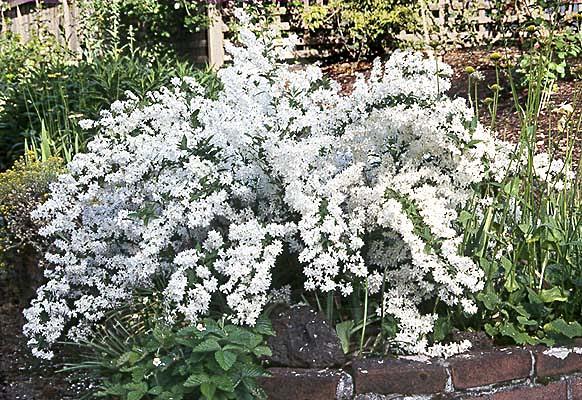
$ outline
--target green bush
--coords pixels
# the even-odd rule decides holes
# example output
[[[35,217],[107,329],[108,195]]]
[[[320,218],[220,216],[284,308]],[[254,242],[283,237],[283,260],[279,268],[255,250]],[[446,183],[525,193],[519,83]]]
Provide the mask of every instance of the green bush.
[[[351,57],[357,58],[385,53],[387,49],[394,49],[400,42],[397,37],[402,30],[412,32],[416,30],[418,17],[416,9],[418,8],[415,2],[396,0],[331,0],[327,5],[299,6],[303,25],[311,31],[317,31],[323,29],[329,29],[334,37],[338,38],[341,44]]]
[[[27,118],[22,110],[14,110],[12,106],[13,100],[18,97],[22,98],[24,94],[19,91],[23,83],[34,78],[38,71],[63,62],[62,60],[69,60],[70,56],[63,47],[58,44],[51,35],[35,35],[26,43],[21,42],[19,38],[8,32],[0,34],[0,170],[6,169],[23,154],[23,143],[26,129],[15,127],[13,121],[19,118],[23,119]],[[12,114],[19,111],[18,115]]]
[[[27,295],[31,294],[41,277],[40,261],[49,244],[46,239],[38,234],[39,225],[31,218],[30,212],[46,199],[50,183],[54,181],[63,169],[62,161],[54,157],[43,162],[36,160],[32,154],[28,160],[21,159],[9,170],[0,174],[0,265],[8,269],[15,276],[16,290]]]

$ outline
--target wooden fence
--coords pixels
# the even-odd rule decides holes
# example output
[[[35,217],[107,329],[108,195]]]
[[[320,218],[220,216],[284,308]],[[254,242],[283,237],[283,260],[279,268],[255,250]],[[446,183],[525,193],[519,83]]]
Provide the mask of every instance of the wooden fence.
[[[494,6],[494,0],[421,0],[422,27],[416,34],[401,33],[401,38],[426,42],[437,39],[455,45],[475,45],[484,40],[492,41],[500,37],[493,27],[500,19],[509,24],[520,22],[521,11],[517,8],[500,14]],[[10,30],[18,34],[25,40],[41,25],[49,31],[54,34],[73,51],[80,51],[79,12],[75,0],[0,0],[4,5],[2,13],[2,28]],[[299,42],[295,51],[286,55],[289,58],[307,59],[312,58],[325,58],[336,54],[338,39],[329,34],[311,35],[297,23],[297,9],[293,12],[283,3],[274,11],[273,24],[282,34],[277,43],[282,46],[286,44],[290,33],[298,34]],[[206,31],[188,36],[187,43],[180,43],[193,60],[221,66],[228,58],[224,51],[225,43],[229,42],[228,18],[211,1],[208,10],[211,25]],[[570,0],[570,3],[565,2],[561,12],[580,12],[582,0]],[[305,8],[317,5],[325,5],[328,0],[302,0]],[[531,3],[535,4],[536,0],[524,0],[516,3],[526,7]]]
[[[70,49],[74,51],[80,51],[80,47],[78,27],[79,11],[75,3],[70,0],[63,0],[62,2],[58,0],[0,0],[5,4],[0,4],[2,12],[1,26],[2,30],[8,30],[20,36],[23,40],[27,41],[40,30],[45,31],[56,36],[59,41],[64,44]]]

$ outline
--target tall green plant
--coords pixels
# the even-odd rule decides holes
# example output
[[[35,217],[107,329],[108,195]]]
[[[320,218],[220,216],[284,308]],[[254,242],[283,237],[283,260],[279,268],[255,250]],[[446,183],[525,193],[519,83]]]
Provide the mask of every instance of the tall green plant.
[[[113,52],[87,60],[75,60],[63,58],[38,63],[14,80],[3,82],[7,88],[0,111],[0,134],[4,139],[2,164],[6,167],[27,148],[36,153],[39,158],[43,158],[42,153],[57,156],[68,162],[78,151],[84,151],[87,142],[95,132],[82,130],[79,125],[80,120],[97,118],[101,110],[108,108],[112,102],[125,98],[127,90],[141,98],[148,92],[170,84],[172,77],[201,76],[206,83],[211,81],[213,74],[209,71],[197,71],[188,63],[178,61],[170,57],[163,57],[150,61],[137,50],[127,49],[121,52]]]
[[[519,344],[553,343],[582,335],[582,326],[578,321],[582,311],[581,281],[582,271],[581,257],[582,253],[582,185],[579,178],[580,167],[574,157],[574,138],[580,132],[582,117],[574,115],[572,107],[561,107],[559,119],[552,128],[568,142],[566,148],[558,149],[552,131],[548,133],[547,154],[537,152],[536,146],[540,115],[548,106],[554,82],[548,79],[547,72],[553,59],[553,48],[546,47],[540,62],[531,66],[526,97],[523,102],[519,96],[519,89],[513,80],[511,70],[507,75],[511,85],[516,109],[520,117],[520,138],[516,144],[502,184],[486,184],[480,187],[470,207],[461,214],[461,221],[465,234],[463,246],[466,254],[474,257],[484,270],[486,279],[486,288],[478,297],[482,305],[481,319],[485,322],[483,327],[490,335],[511,340]]]

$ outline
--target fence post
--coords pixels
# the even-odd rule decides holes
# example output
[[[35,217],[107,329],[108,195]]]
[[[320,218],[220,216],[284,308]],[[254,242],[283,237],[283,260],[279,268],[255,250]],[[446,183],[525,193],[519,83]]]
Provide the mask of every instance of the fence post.
[[[225,56],[224,45],[224,23],[219,9],[213,4],[209,4],[207,14],[210,22],[207,32],[207,36],[208,58],[209,64],[215,68],[221,67],[224,63]]]
[[[76,53],[80,53],[80,48],[77,29],[78,29],[76,19],[74,19],[72,13],[72,9],[69,5],[69,0],[62,0],[63,9],[64,25],[65,42],[68,48],[72,51]],[[72,7],[76,6],[73,1]]]

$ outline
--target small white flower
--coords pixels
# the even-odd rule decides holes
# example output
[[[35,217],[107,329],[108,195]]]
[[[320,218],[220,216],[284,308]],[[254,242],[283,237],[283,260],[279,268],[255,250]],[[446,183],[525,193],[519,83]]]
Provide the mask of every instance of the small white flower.
[[[154,358],[152,362],[155,367],[159,367],[162,363],[161,359],[157,357],[155,358]]]

